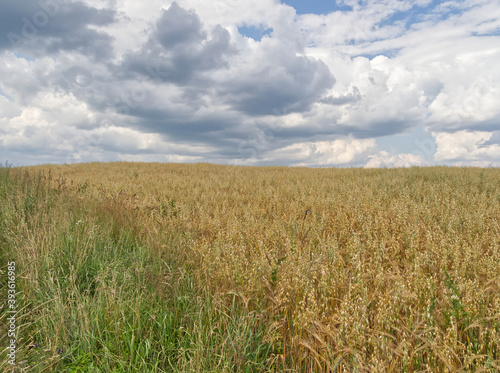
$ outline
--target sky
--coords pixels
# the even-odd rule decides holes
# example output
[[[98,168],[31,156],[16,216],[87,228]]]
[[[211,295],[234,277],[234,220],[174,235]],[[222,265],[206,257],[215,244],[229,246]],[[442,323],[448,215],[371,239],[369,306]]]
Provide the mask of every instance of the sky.
[[[331,0],[327,1],[273,0],[189,0],[140,2],[133,0],[44,0],[30,1],[4,0],[0,6],[0,161],[20,166],[36,164],[122,161],[159,162],[205,162],[236,165],[275,165],[321,167],[398,167],[442,165],[500,167],[500,6],[497,0]]]

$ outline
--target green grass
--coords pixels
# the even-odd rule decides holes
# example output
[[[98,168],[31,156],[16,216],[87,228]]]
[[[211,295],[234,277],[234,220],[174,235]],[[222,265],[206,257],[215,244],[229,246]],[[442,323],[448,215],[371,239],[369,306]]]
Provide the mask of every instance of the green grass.
[[[175,256],[187,239],[181,234],[171,234],[161,250],[153,250],[145,245],[130,227],[96,205],[81,202],[77,196],[47,187],[45,181],[50,175],[29,176],[21,170],[2,167],[0,171],[0,241],[1,295],[6,294],[6,264],[15,260],[17,280],[17,350],[15,371],[44,372],[154,372],[262,371],[275,366],[277,361],[271,347],[272,338],[261,314],[247,310],[234,294],[215,296],[201,292],[189,272]],[[0,356],[0,371],[11,369],[4,350]],[[0,312],[0,322],[3,332],[7,315],[4,307]],[[1,340],[2,350],[8,344],[4,333]]]

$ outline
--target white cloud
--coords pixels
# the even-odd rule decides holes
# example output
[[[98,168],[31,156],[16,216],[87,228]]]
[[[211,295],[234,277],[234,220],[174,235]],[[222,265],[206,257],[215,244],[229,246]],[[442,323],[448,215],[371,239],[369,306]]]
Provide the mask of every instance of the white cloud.
[[[460,81],[458,79],[446,82],[442,90],[429,107],[430,119],[434,126],[438,129],[443,127],[449,129],[453,128],[457,129],[466,128],[499,126],[500,113],[500,90],[498,86],[498,80],[485,70],[481,69],[487,76],[475,75],[472,81],[469,77],[465,78]],[[473,69],[471,65],[467,71]],[[500,58],[499,52],[497,58]]]
[[[20,115],[21,109],[20,107],[7,97],[3,95],[0,94],[0,119],[4,124],[6,120],[7,120],[13,117]],[[2,132],[1,131],[6,129],[6,126],[0,126],[0,133]],[[1,90],[1,85],[0,88]]]
[[[380,151],[380,152],[369,157],[370,159],[364,167],[367,168],[392,167],[403,167],[422,166],[427,164],[419,155],[413,154],[390,154],[385,151]]]
[[[171,8],[172,1],[155,0],[139,4],[130,0],[87,0],[61,4],[60,17],[54,15],[47,26],[38,30],[36,37],[24,41],[20,50],[14,50],[5,38],[0,41],[0,143],[2,153],[28,162],[48,160],[64,162],[66,158],[111,160],[126,159],[233,162],[243,164],[364,165],[368,167],[405,166],[425,163],[420,157],[399,147],[400,154],[376,147],[376,137],[414,134],[414,128],[426,128],[434,134],[438,148],[433,160],[438,163],[485,164],[499,158],[497,136],[491,134],[500,128],[500,8],[491,0],[446,1],[436,5],[429,0],[379,0],[363,1],[347,0],[337,3],[352,6],[353,11],[338,11],[325,15],[297,15],[294,9],[275,0],[252,2],[240,0],[180,0]],[[23,26],[16,21],[24,12],[29,19],[37,6],[11,2],[1,16],[1,30],[21,33]],[[239,34],[238,27],[245,25],[273,29],[259,42]]]
[[[267,162],[275,162],[281,159],[287,159],[291,165],[298,166],[329,166],[355,164],[362,164],[368,155],[378,150],[374,139],[366,139],[362,140],[350,138],[328,141],[306,142],[296,143],[267,153],[262,159]]]
[[[493,165],[500,166],[500,145],[495,143],[486,144],[486,142],[492,138],[493,132],[471,131],[459,131],[454,133],[433,133],[437,147],[437,150],[434,159],[439,162],[445,161],[460,165],[469,163],[476,165]]]

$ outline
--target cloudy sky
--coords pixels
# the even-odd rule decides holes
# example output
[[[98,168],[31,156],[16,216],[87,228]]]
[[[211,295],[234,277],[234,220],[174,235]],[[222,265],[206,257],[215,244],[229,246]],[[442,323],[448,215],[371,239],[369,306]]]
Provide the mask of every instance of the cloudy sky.
[[[3,0],[0,6],[0,162],[8,160],[16,165],[110,161],[210,162],[219,164],[384,167],[445,164],[450,165],[500,166],[500,8],[498,0],[303,0],[181,0],[173,1],[97,0],[41,0],[35,1]]]

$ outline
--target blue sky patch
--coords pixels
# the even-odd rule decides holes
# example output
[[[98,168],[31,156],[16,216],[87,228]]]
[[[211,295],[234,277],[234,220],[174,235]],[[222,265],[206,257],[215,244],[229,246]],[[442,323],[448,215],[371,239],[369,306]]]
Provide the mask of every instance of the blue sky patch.
[[[281,3],[291,6],[295,9],[297,14],[328,14],[335,11],[352,11],[352,7],[343,5],[339,5],[335,0],[326,0],[328,1],[316,0],[305,1],[303,0],[286,0]]]
[[[2,96],[6,98],[11,102],[14,102],[14,98],[5,93],[0,87],[0,96]]]
[[[269,36],[273,30],[272,28],[268,28],[251,26],[241,26],[237,28],[240,34],[253,39],[257,41],[261,41],[261,39],[265,36]]]
[[[23,54],[18,52],[14,52],[14,54],[17,58],[21,58],[31,62],[35,60],[34,58],[28,55]]]
[[[377,144],[381,150],[389,152],[391,154],[401,154],[406,153],[418,155],[424,160],[432,163],[434,154],[436,150],[436,145],[434,139],[429,133],[425,131],[424,126],[418,126],[407,132],[385,136],[377,137],[376,140]]]

